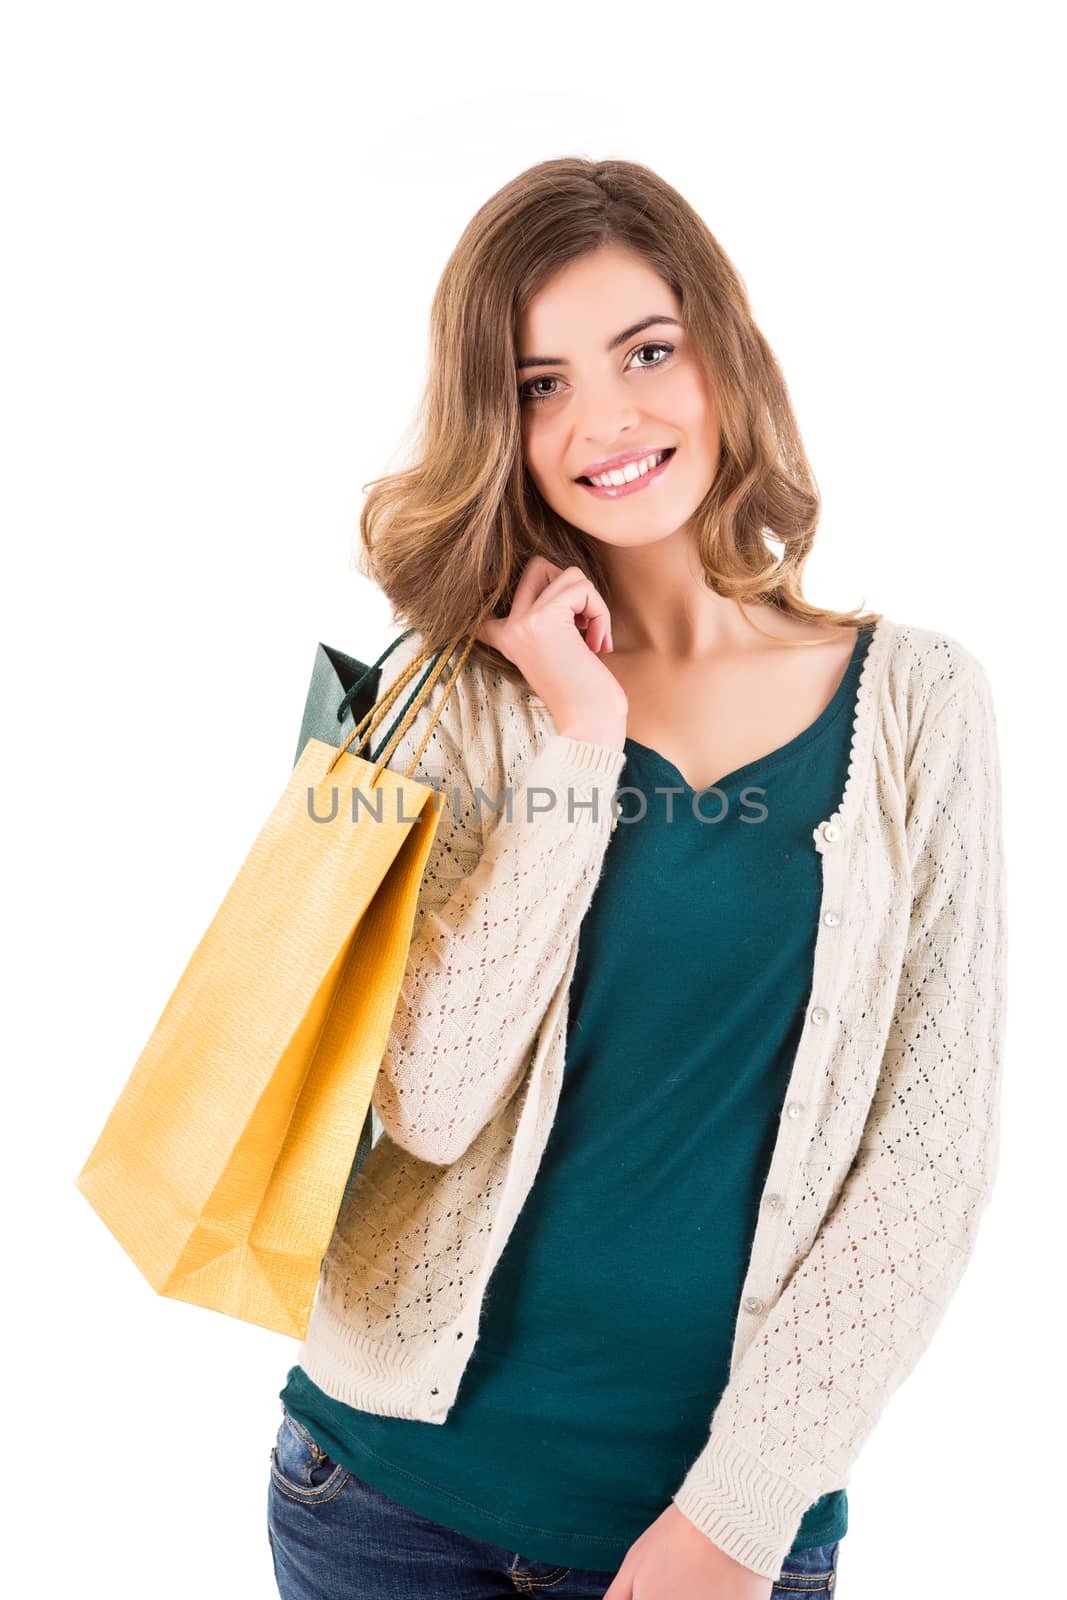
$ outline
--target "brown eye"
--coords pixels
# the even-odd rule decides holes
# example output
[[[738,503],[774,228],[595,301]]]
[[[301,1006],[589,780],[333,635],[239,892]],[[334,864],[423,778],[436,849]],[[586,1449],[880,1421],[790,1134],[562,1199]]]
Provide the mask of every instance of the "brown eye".
[[[666,343],[652,342],[641,345],[634,353],[636,355],[639,351],[656,350],[665,352],[665,356],[664,360],[658,361],[649,365],[662,366],[673,352],[675,347]]]
[[[539,401],[553,398],[555,394],[537,394],[528,391],[527,385],[523,385],[519,392],[521,400]],[[532,384],[558,381],[545,375],[528,381]]]

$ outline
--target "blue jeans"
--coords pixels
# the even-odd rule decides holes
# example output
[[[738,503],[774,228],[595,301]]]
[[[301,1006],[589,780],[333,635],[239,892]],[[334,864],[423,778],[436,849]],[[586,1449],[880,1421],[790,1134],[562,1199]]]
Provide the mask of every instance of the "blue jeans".
[[[559,1600],[602,1600],[616,1573],[534,1562],[515,1552],[467,1537],[410,1510],[337,1463],[319,1447],[304,1425],[284,1410],[272,1452],[268,1501],[268,1534],[280,1600],[507,1600],[508,1595],[550,1593]],[[788,1556],[772,1591],[772,1600],[798,1600],[798,1596],[833,1596],[840,1540]]]

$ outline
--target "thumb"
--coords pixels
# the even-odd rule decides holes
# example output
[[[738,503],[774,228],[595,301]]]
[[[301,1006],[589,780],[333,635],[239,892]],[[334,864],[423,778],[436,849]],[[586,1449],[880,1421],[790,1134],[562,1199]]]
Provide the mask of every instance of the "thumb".
[[[488,645],[500,650],[499,638],[504,624],[503,619],[499,619],[488,616],[483,619],[475,630],[475,637],[477,641]]]

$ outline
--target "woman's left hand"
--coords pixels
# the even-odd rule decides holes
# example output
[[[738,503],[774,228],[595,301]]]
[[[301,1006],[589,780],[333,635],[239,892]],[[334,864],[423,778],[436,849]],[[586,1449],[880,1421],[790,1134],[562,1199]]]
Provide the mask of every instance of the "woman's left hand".
[[[602,1600],[673,1600],[682,1595],[688,1600],[770,1600],[773,1582],[728,1556],[691,1522],[672,1501],[631,1547]]]

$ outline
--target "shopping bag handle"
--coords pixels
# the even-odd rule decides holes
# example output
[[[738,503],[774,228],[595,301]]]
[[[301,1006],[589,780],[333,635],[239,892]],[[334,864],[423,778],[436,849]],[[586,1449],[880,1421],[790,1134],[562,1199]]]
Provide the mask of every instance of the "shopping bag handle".
[[[344,712],[350,695],[354,694],[372,671],[376,670],[396,646],[413,633],[416,629],[409,629],[387,647],[374,665],[366,671],[346,697],[338,711],[338,720],[343,720]],[[378,755],[388,742],[407,709],[418,694],[427,680],[431,668],[427,667],[426,672],[397,715],[379,747]],[[376,755],[372,754],[369,742],[367,760],[377,760]],[[426,655],[425,650],[422,655],[423,660]],[[433,659],[437,660],[436,654]]]
[[[374,788],[393,751],[434,687],[449,658],[459,645],[463,644],[462,652],[405,775],[410,778],[440,716],[448,697],[477,639],[475,630],[467,632],[466,627],[456,635],[445,650],[434,653],[427,646],[404,668],[395,681],[336,750],[324,775],[328,777],[343,752],[357,739],[356,752],[368,741],[373,731],[383,721],[404,688],[429,658],[433,659],[403,710],[399,723],[375,762],[369,784]],[[381,660],[414,630],[409,630],[390,645]],[[373,667],[359,679],[355,688],[366,679]]]
[[[415,628],[409,628],[402,633],[388,645],[375,662],[365,668],[358,678],[350,686],[337,707],[336,720],[341,723],[352,706],[362,687],[370,677],[378,671],[383,663],[394,650],[415,631]]]

